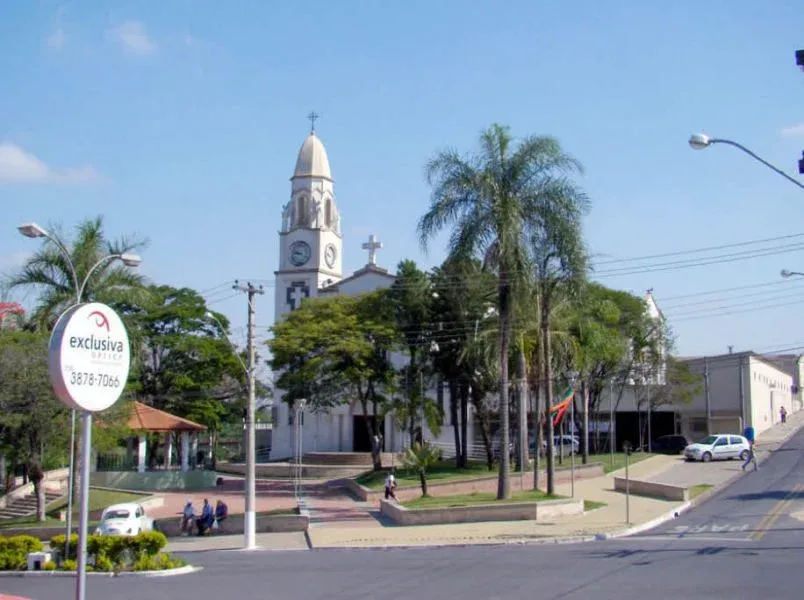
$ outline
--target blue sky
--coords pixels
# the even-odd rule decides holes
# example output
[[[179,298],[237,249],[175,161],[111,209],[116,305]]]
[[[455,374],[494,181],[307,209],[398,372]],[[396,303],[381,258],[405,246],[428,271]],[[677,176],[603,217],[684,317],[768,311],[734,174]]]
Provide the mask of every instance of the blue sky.
[[[342,219],[346,271],[361,267],[367,259],[359,245],[373,232],[385,243],[378,262],[391,269],[406,256],[428,267],[444,259],[443,239],[422,255],[415,234],[416,221],[430,202],[421,167],[431,155],[448,146],[472,151],[479,131],[495,121],[510,125],[515,135],[551,134],[584,163],[587,172],[579,181],[593,201],[584,229],[602,283],[642,294],[649,287],[672,323],[680,354],[725,353],[727,346],[764,351],[804,346],[799,295],[804,281],[780,282],[781,268],[804,270],[804,236],[705,253],[630,262],[612,261],[804,233],[800,217],[804,192],[735,149],[721,145],[696,153],[686,144],[690,132],[699,131],[736,140],[792,174],[804,148],[804,74],[795,67],[794,50],[804,46],[804,16],[797,1],[553,2],[454,0],[397,2],[119,1],[40,1],[5,3],[0,8],[0,196],[5,234],[0,236],[0,271],[11,271],[36,244],[15,234],[15,225],[28,220],[72,226],[85,217],[104,214],[110,235],[138,233],[151,239],[141,270],[154,281],[205,290],[212,306],[232,318],[236,341],[243,341],[246,302],[223,285],[237,278],[264,283],[269,292],[258,299],[259,336],[264,338],[273,318],[272,279],[277,263],[281,206],[287,201],[296,153],[310,126],[305,116],[312,108],[323,116],[316,127],[329,152]],[[691,268],[665,268],[666,262],[764,249],[765,256]],[[659,265],[665,270],[638,273],[637,265]]]

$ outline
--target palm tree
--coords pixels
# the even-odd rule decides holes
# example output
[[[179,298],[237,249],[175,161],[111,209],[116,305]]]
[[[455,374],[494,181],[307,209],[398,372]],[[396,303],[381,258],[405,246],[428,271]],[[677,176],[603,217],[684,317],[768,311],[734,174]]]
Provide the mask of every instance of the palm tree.
[[[433,187],[431,206],[420,220],[418,227],[422,247],[426,249],[427,242],[444,228],[453,226],[449,242],[450,256],[482,257],[487,268],[493,269],[497,276],[497,305],[499,320],[499,362],[500,366],[499,407],[502,447],[497,498],[504,499],[510,497],[509,448],[509,384],[508,367],[513,295],[518,286],[528,277],[530,261],[529,250],[534,234],[551,226],[567,205],[574,205],[581,195],[568,181],[565,175],[581,168],[577,161],[563,152],[557,140],[546,136],[529,136],[515,146],[509,128],[495,124],[481,134],[479,152],[464,158],[453,150],[443,151],[426,165],[427,182]]]
[[[406,449],[402,457],[402,464],[404,468],[418,473],[423,497],[428,497],[427,478],[427,470],[431,467],[436,465],[441,459],[441,451],[436,447],[426,442],[422,443],[417,442],[411,447]]]
[[[544,195],[539,207],[535,226],[528,232],[531,256],[539,299],[542,360],[542,375],[544,410],[547,415],[552,404],[554,375],[553,336],[553,316],[559,299],[566,301],[574,297],[585,280],[587,269],[587,254],[584,244],[581,226],[581,220],[588,207],[587,198],[581,190],[564,177],[555,177],[550,180],[550,193]],[[549,417],[546,421],[547,434],[547,494],[554,494],[553,425]],[[562,156],[551,170],[561,172],[573,167],[579,170],[581,166],[561,152],[556,141],[554,151]]]
[[[104,234],[102,216],[83,221],[77,226],[75,236],[71,242],[64,243],[75,271],[74,279],[70,264],[62,251],[54,241],[47,238],[38,251],[27,260],[18,272],[10,277],[5,283],[8,289],[21,288],[32,289],[39,294],[38,303],[31,316],[31,320],[48,329],[52,327],[60,314],[75,302],[77,292],[75,280],[80,286],[96,263],[107,255],[131,253],[143,248],[148,244],[145,240],[137,238],[124,238],[109,241]],[[144,278],[116,261],[108,261],[94,270],[85,285],[82,300],[103,302],[111,304],[144,291]]]

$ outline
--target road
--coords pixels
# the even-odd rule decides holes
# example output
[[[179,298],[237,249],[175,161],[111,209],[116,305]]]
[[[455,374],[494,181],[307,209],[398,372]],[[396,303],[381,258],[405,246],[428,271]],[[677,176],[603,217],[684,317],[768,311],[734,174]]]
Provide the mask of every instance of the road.
[[[391,598],[486,600],[537,598],[541,600],[644,600],[648,598],[771,598],[775,600],[800,600],[804,586],[804,458],[804,429],[766,460],[758,472],[751,472],[697,508],[666,525],[640,536],[585,544],[373,550],[334,550],[246,553],[236,551],[195,553],[187,557],[205,570],[193,575],[156,579],[89,579],[88,600],[115,600],[153,598],[180,600],[329,598],[333,600]],[[30,579],[0,579],[0,591],[41,600],[61,600],[71,596],[72,580],[48,578]]]

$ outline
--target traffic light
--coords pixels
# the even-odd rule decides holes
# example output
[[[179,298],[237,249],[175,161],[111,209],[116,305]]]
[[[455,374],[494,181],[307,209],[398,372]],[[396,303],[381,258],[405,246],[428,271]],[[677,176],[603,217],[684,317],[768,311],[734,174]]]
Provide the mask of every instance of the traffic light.
[[[800,174],[804,174],[804,152],[802,152],[802,157],[803,158],[798,161],[798,166],[799,172]]]
[[[802,50],[797,50],[795,53],[797,66],[803,69],[804,71],[804,49],[800,49]]]

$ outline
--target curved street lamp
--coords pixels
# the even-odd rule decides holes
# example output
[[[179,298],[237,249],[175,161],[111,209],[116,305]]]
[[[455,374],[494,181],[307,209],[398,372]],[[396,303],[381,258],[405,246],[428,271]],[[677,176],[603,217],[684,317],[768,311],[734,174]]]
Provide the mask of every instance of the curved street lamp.
[[[781,277],[785,279],[787,279],[794,276],[800,276],[804,277],[804,273],[795,271],[791,271],[786,269],[782,269],[780,273]]]
[[[720,143],[730,145],[739,149],[797,186],[804,189],[804,185],[777,167],[766,161],[744,146],[731,140],[718,138],[714,138],[702,133],[697,133],[690,136],[688,143],[694,149],[699,150],[707,148],[713,144]]]
[[[141,263],[141,256],[132,253],[112,254],[102,257],[89,269],[83,281],[79,283],[77,272],[68,249],[58,236],[49,232],[35,222],[23,224],[17,227],[20,234],[26,237],[34,239],[39,238],[46,238],[56,245],[67,263],[75,292],[74,303],[69,308],[81,303],[86,286],[90,278],[99,267],[115,260],[119,260],[128,267],[138,267]],[[68,503],[66,519],[66,544],[65,548],[69,549],[72,524],[72,508],[74,477],[76,410],[71,409],[71,435],[69,455],[68,484]],[[86,426],[91,426],[91,421],[87,421]],[[82,503],[89,500],[82,498]]]

